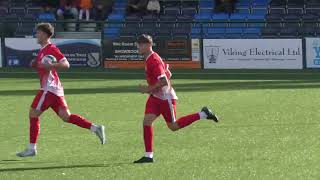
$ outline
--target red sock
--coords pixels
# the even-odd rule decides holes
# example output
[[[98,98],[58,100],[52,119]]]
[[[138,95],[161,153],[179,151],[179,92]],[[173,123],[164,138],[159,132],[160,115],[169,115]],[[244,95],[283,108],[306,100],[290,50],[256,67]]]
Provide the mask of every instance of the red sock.
[[[152,126],[144,126],[144,140],[145,148],[145,152],[153,152],[152,148],[153,142],[153,130]]]
[[[29,135],[29,140],[31,144],[35,144],[37,143],[38,135],[39,137],[40,127],[40,118],[31,118],[30,116],[30,120]]]
[[[183,128],[187,126],[200,119],[200,117],[199,113],[194,113],[196,114],[192,114],[179,118],[176,122],[180,128]]]
[[[90,129],[90,128],[92,124],[91,122],[84,118],[80,116],[75,114],[71,114],[68,122],[76,125],[83,128]]]

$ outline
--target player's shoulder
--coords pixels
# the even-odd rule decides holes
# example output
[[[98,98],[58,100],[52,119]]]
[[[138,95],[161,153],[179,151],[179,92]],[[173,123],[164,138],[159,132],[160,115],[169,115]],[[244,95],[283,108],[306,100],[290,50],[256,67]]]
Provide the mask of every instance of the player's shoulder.
[[[56,45],[51,43],[51,44],[48,45],[48,48],[53,50],[57,50],[58,48]]]
[[[154,53],[150,55],[151,56],[147,59],[147,63],[151,65],[152,64],[156,64],[162,61],[161,57],[155,52]]]

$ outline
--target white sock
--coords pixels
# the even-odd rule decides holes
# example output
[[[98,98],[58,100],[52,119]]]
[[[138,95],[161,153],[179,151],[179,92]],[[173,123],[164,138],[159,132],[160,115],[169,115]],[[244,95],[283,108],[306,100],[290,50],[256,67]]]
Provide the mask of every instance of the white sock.
[[[37,148],[36,144],[30,143],[29,145],[29,149],[35,150]]]
[[[92,124],[90,128],[91,133],[92,132],[96,132],[98,127],[97,125],[93,124]]]
[[[153,152],[145,152],[145,157],[153,158]]]
[[[200,112],[199,113],[200,119],[206,119],[207,117],[206,113],[202,111]]]

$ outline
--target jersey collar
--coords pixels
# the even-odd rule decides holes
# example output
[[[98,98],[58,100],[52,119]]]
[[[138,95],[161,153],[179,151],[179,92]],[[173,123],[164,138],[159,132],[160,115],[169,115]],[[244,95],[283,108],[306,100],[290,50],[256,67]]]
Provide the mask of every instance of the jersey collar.
[[[146,61],[152,56],[155,52],[152,52],[146,59]]]
[[[46,45],[40,48],[41,50],[45,48],[46,47],[52,43],[50,42],[49,41]]]

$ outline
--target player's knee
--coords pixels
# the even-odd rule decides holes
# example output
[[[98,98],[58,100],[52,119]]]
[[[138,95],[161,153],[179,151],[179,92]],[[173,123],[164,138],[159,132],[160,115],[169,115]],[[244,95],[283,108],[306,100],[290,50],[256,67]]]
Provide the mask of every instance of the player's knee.
[[[145,118],[143,122],[143,125],[150,126],[152,125],[154,120],[152,119]]]
[[[35,109],[31,108],[29,111],[29,117],[34,118],[36,118],[40,116],[41,112]]]
[[[65,122],[69,122],[69,120],[70,116],[68,115],[63,115],[59,117]]]
[[[65,122],[69,122],[70,116],[70,112],[65,110],[60,110],[59,115],[60,118]]]
[[[167,123],[168,128],[172,131],[176,131],[180,129],[178,125],[175,123]]]
[[[153,123],[157,117],[156,115],[150,114],[146,114],[144,118],[143,125],[150,126],[152,126]]]
[[[65,122],[69,122],[70,116],[69,114],[65,113],[61,114],[59,114],[59,116],[61,119],[62,120]]]

